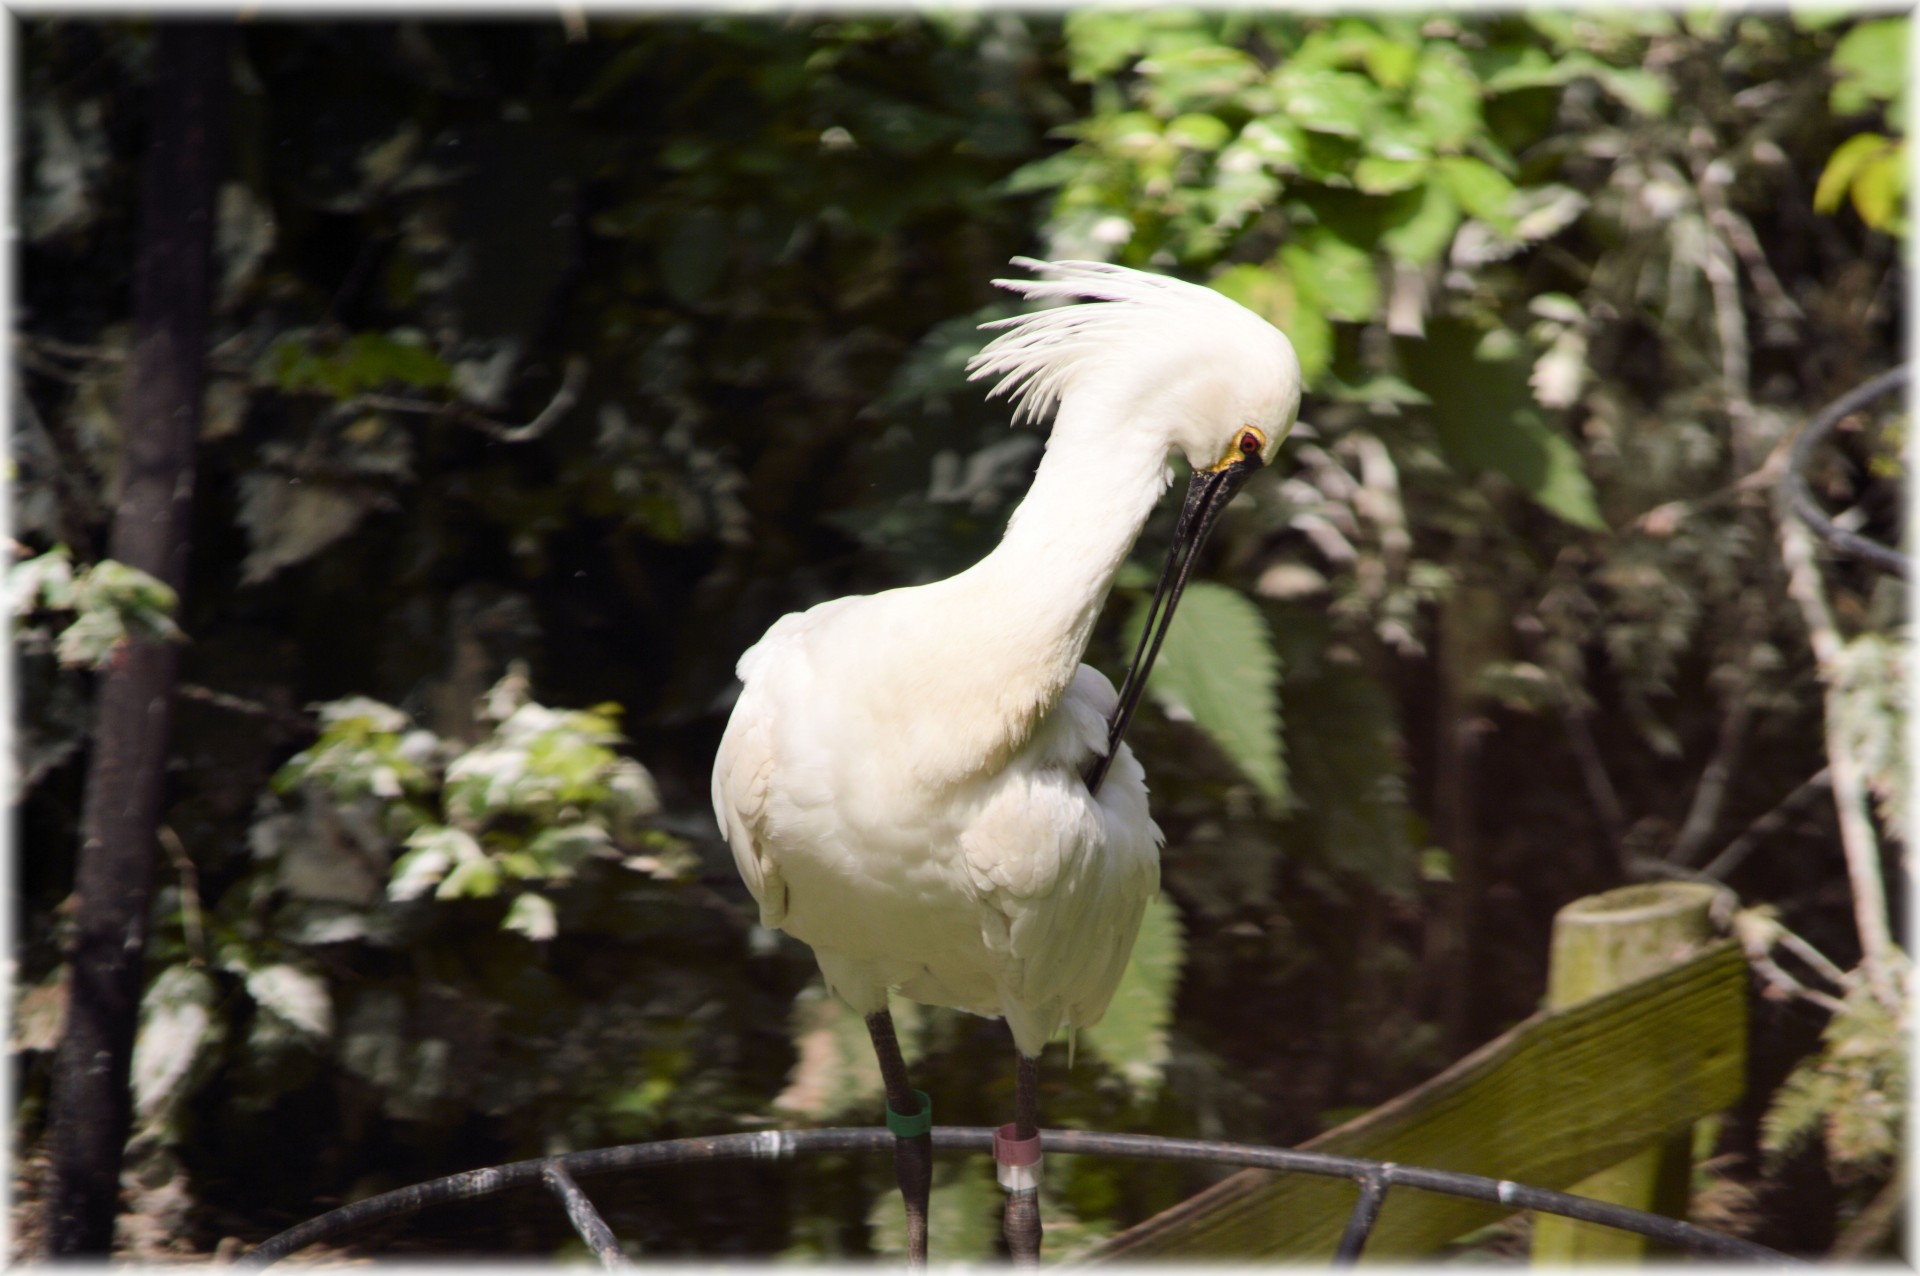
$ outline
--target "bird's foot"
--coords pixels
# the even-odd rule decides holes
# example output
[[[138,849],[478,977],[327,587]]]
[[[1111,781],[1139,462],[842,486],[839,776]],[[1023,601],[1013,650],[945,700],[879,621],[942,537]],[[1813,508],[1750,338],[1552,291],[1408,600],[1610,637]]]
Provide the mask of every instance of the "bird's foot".
[[[1038,1200],[1043,1164],[1040,1136],[1036,1133],[1029,1139],[1018,1139],[1016,1125],[1002,1126],[996,1133],[993,1146],[998,1177],[1007,1194],[1003,1218],[1003,1231],[1014,1266],[1021,1268],[1038,1268],[1043,1230]]]

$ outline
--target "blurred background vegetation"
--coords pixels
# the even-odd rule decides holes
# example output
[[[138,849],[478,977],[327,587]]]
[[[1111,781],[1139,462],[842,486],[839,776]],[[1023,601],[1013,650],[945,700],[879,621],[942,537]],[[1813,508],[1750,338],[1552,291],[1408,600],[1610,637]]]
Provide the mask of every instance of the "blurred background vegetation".
[[[1863,863],[1904,916],[1903,585],[1806,547],[1772,503],[1786,445],[1816,409],[1901,359],[1908,19],[1719,11],[1342,17],[1168,11],[1027,13],[242,24],[235,60],[232,175],[220,194],[216,328],[185,597],[101,559],[116,481],[151,23],[17,20],[14,468],[16,1251],[31,1253],[94,678],[130,632],[177,633],[184,663],[139,1053],[124,1250],[151,1258],[255,1241],[344,1200],[480,1164],[602,1144],[793,1123],[872,1123],[880,1094],[859,1025],[824,998],[805,948],[761,929],[711,821],[706,782],[740,654],[777,616],[833,596],[938,578],[993,544],[1042,446],[961,374],[1012,254],[1109,259],[1213,283],[1289,333],[1310,382],[1302,422],[1277,467],[1228,514],[1136,732],[1166,836],[1164,887],[1111,1020],[1041,1066],[1049,1123],[1291,1144],[1420,1080],[1537,1006],[1553,909],[1624,880],[1705,873],[1737,895],[1757,988],[1750,1086],[1696,1184],[1704,1221],[1801,1253],[1886,1248],[1905,1109],[1903,958],[1858,923]],[[857,1257],[901,1246],[888,1166],[831,1159],[796,1167],[711,1167],[595,1187],[615,1230],[653,1255]],[[1066,1161],[1047,1182],[1050,1254],[1137,1222],[1209,1181],[1199,1168]],[[1011,1102],[1002,1026],[929,1011],[902,1020],[942,1123],[987,1124]],[[1851,418],[1810,474],[1825,507],[1882,542],[1903,534],[1902,414]],[[391,1252],[543,1254],[577,1245],[548,1201],[446,1209],[369,1237]],[[933,1234],[942,1259],[991,1253],[999,1192],[982,1164],[941,1164]],[[1112,671],[1171,514],[1162,511],[1088,656]],[[1871,790],[1870,845],[1849,876],[1831,790],[1835,750]],[[1269,700],[1209,685],[1220,661],[1267,673]]]

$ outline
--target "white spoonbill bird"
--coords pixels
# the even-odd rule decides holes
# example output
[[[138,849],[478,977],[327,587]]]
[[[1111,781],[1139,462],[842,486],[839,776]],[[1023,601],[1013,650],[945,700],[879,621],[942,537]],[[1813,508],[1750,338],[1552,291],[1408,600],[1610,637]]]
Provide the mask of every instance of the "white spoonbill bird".
[[[1143,770],[1120,740],[1198,551],[1223,505],[1271,456],[1297,416],[1302,377],[1287,337],[1248,310],[1210,288],[1103,263],[1015,261],[1041,278],[994,281],[1026,297],[1079,301],[988,324],[1003,331],[970,362],[972,377],[1001,376],[992,393],[1012,395],[1016,421],[1055,416],[1043,460],[997,547],[973,567],[940,582],[830,601],[782,618],[738,662],[743,687],[718,750],[712,786],[717,818],[765,924],[810,944],[829,989],[865,1018],[880,1061],[908,1221],[910,1264],[925,1263],[931,1105],[909,1086],[888,1010],[890,994],[1007,1020],[1017,1048],[1016,1119],[995,1142],[1015,1261],[1035,1262],[1039,1249],[1036,1057],[1057,1029],[1092,1026],[1106,1011],[1158,882],[1159,831],[1149,814]],[[1142,641],[1120,691],[1080,659],[1114,577],[1171,479],[1171,454],[1184,456],[1194,472]]]

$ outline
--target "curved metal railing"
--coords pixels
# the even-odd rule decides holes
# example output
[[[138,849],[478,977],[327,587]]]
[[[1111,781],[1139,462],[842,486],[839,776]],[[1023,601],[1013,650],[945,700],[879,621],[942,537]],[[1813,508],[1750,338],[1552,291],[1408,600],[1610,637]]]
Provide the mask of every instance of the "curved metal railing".
[[[1843,418],[1908,383],[1910,367],[1903,364],[1877,376],[1838,399],[1817,414],[1792,445],[1780,485],[1790,511],[1830,548],[1864,561],[1878,570],[1910,580],[1913,561],[1905,554],[1836,525],[1815,502],[1804,473],[1814,449]]]
[[[1683,1251],[1717,1258],[1784,1265],[1799,1262],[1772,1249],[1679,1220],[1564,1193],[1470,1174],[1309,1151],[1210,1141],[1049,1129],[1042,1134],[1048,1153],[1113,1156],[1200,1163],[1347,1178],[1357,1183],[1360,1192],[1332,1262],[1339,1267],[1357,1261],[1390,1188],[1404,1187],[1459,1196],[1522,1210],[1536,1210],[1635,1233]],[[538,1180],[557,1196],[583,1239],[609,1269],[629,1263],[613,1235],[573,1177],[702,1162],[781,1161],[806,1153],[853,1152],[891,1153],[895,1138],[882,1126],[759,1132],[689,1138],[603,1148],[473,1170],[386,1193],[333,1210],[272,1237],[238,1260],[240,1267],[263,1268],[311,1244],[333,1240],[354,1229],[441,1203],[475,1199]],[[935,1150],[990,1153],[993,1133],[988,1127],[937,1127],[931,1132]]]

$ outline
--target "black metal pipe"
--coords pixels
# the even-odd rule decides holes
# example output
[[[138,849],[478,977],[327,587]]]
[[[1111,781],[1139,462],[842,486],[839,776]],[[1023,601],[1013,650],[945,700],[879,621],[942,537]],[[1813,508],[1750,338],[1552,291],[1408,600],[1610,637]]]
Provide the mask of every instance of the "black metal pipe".
[[[1390,1185],[1385,1175],[1370,1172],[1359,1179],[1360,1190],[1345,1230],[1336,1249],[1332,1264],[1336,1268],[1356,1265],[1375,1223]]]
[[[1860,559],[1879,570],[1906,579],[1911,579],[1911,559],[1905,554],[1836,526],[1814,500],[1803,473],[1815,447],[1827,436],[1838,422],[1867,404],[1907,383],[1910,365],[1902,365],[1885,372],[1838,399],[1816,415],[1793,444],[1779,485],[1789,508],[1819,539],[1838,551]]]
[[[562,1203],[576,1231],[599,1259],[603,1267],[610,1271],[626,1270],[632,1266],[612,1231],[567,1170],[560,1157],[547,1159],[542,1168],[542,1179]]]

